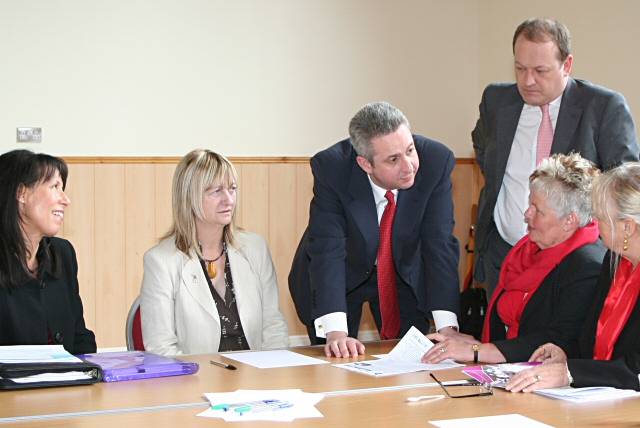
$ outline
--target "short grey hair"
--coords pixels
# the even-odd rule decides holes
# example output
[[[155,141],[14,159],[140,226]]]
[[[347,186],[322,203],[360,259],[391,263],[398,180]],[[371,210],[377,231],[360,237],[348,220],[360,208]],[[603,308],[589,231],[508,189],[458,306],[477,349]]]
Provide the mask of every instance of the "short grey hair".
[[[577,153],[566,154],[555,154],[541,162],[537,169],[532,173],[529,179],[531,191],[545,196],[548,203],[559,217],[564,217],[573,212],[577,216],[580,228],[585,226],[592,220],[591,194],[594,178],[599,175],[600,171],[591,161],[583,158]]]
[[[362,107],[354,116],[351,120],[349,126],[349,133],[352,146],[358,155],[363,157],[373,164],[373,152],[371,146],[371,140],[377,137],[389,134],[394,132],[402,125],[406,125],[410,130],[410,125],[405,115],[396,107],[387,102],[372,102]]]

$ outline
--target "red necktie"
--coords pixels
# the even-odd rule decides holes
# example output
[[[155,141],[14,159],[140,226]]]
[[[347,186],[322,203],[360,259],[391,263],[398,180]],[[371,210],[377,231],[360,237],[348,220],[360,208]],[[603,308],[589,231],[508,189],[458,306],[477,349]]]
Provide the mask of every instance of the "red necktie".
[[[380,309],[382,320],[381,338],[386,339],[397,338],[400,330],[400,321],[396,279],[396,273],[393,260],[392,247],[392,228],[396,210],[396,206],[393,193],[387,190],[385,197],[388,201],[383,213],[380,223],[380,227],[379,246],[377,256],[377,274],[379,298]]]
[[[537,138],[536,165],[539,165],[542,160],[549,157],[553,140],[553,128],[549,112],[549,104],[541,105],[540,107],[542,111],[542,119],[539,128]]]

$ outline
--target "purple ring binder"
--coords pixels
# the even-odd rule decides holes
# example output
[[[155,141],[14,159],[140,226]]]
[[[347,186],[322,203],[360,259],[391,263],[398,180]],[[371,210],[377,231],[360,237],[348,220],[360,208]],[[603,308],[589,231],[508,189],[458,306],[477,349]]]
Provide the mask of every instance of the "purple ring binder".
[[[196,373],[200,367],[197,363],[189,362],[185,362],[174,358],[162,356],[140,351],[127,351],[123,352],[111,352],[77,355],[83,360],[97,364],[103,369],[103,382],[112,382],[172,376],[184,375]]]

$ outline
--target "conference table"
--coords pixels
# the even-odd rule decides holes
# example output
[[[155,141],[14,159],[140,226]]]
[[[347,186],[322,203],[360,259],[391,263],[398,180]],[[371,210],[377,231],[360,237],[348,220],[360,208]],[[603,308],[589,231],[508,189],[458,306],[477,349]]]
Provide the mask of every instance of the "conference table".
[[[228,360],[222,354],[181,356],[180,358],[201,364],[198,373],[191,375],[80,386],[0,392],[0,426],[37,427],[154,427],[212,427],[230,424],[220,419],[195,416],[209,406],[203,393],[234,391],[238,389],[301,389],[306,392],[328,393],[317,405],[324,418],[300,419],[290,423],[291,427],[382,427],[433,426],[427,421],[517,413],[549,425],[589,427],[614,426],[640,426],[640,399],[632,398],[588,404],[576,404],[531,394],[511,393],[496,389],[494,395],[411,403],[405,402],[408,396],[443,394],[426,372],[414,373],[377,378],[349,371],[326,364],[282,368],[262,369]],[[325,357],[320,346],[291,348],[295,352],[329,361],[333,363],[371,359],[371,355],[387,353],[397,341],[366,343],[366,355],[346,360]],[[438,371],[438,377],[444,380],[459,380],[468,378],[458,369]],[[282,422],[234,422],[239,426],[282,426]],[[236,365],[238,370],[228,370],[208,363],[211,359]]]

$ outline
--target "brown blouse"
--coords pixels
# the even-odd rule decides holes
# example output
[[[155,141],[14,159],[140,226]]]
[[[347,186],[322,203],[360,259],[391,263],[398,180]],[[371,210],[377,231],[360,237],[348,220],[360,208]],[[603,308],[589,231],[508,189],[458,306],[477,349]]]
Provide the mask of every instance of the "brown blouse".
[[[207,272],[206,266],[204,260],[200,260],[205,275],[220,318],[221,330],[221,338],[218,352],[245,350],[250,349],[243,330],[238,312],[232,276],[230,268],[229,257],[225,256],[224,278],[225,284],[225,295],[223,300],[215,290]],[[224,250],[226,256],[226,244]]]

